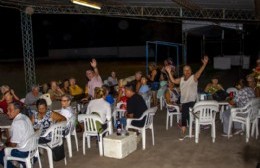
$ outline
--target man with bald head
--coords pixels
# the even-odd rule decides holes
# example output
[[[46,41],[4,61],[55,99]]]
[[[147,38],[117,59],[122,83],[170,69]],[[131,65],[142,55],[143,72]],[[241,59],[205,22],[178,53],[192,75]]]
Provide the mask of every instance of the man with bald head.
[[[174,78],[171,73],[171,68],[172,67],[168,66],[165,68],[170,78],[171,82],[172,82],[175,84],[179,84],[180,86],[181,95],[181,99],[180,101],[182,105],[182,124],[181,126],[182,134],[179,140],[183,140],[185,138],[185,134],[187,125],[187,121],[189,118],[189,108],[194,106],[195,102],[197,98],[198,82],[198,80],[205,68],[208,62],[208,57],[206,56],[205,55],[201,62],[203,63],[199,70],[194,74],[192,74],[192,72],[191,67],[187,65],[183,67],[183,76],[179,78],[175,79]]]

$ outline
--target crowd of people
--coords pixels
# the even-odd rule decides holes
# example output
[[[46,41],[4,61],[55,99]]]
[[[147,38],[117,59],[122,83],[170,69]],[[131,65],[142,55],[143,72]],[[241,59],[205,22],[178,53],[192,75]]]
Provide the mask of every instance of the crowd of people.
[[[151,106],[158,106],[158,98],[163,97],[167,104],[172,104],[180,106],[182,116],[179,124],[181,135],[180,140],[183,140],[186,134],[187,122],[189,119],[189,108],[194,106],[198,97],[198,82],[200,77],[208,64],[209,58],[205,55],[202,59],[202,64],[196,73],[193,73],[191,66],[187,65],[183,66],[183,75],[177,78],[176,69],[172,60],[168,58],[164,61],[164,65],[160,66],[154,62],[149,64],[149,74],[145,75],[140,71],[136,72],[133,76],[118,80],[116,71],[112,71],[109,77],[103,81],[99,72],[97,60],[93,59],[90,62],[90,68],[86,70],[86,77],[88,80],[84,88],[80,87],[77,83],[74,77],[66,79],[61,82],[51,81],[50,84],[37,85],[33,85],[30,92],[26,94],[25,99],[20,99],[10,87],[6,85],[1,86],[2,98],[0,102],[0,107],[3,113],[13,120],[11,127],[11,134],[7,129],[0,131],[0,139],[2,142],[2,131],[7,138],[6,142],[6,146],[18,147],[23,145],[28,137],[32,135],[35,130],[41,130],[42,136],[50,126],[58,122],[72,120],[76,124],[76,112],[90,114],[95,114],[99,116],[104,123],[112,119],[112,109],[118,103],[122,103],[121,108],[126,110],[124,118],[139,118],[149,107],[146,100],[151,98]],[[260,96],[260,61],[258,58],[257,67],[244,80],[240,79],[235,86],[238,91],[230,102],[233,101],[235,106],[240,107],[244,106],[251,98]],[[224,96],[224,98],[228,97],[223,87],[219,82],[220,76],[211,76],[211,82],[205,87],[204,91],[216,99]],[[229,121],[230,111],[224,114],[224,123],[223,130],[225,136],[227,133],[227,125]],[[45,100],[41,96],[47,93],[50,95],[53,104],[50,108]],[[51,139],[51,135],[39,139],[39,143],[48,143]],[[29,152],[17,150],[15,155],[22,157],[27,156]],[[145,120],[135,121],[131,124],[139,127],[143,127]],[[81,108],[76,110],[72,108],[71,102],[76,102],[81,104]],[[0,163],[3,164],[4,150],[0,150]],[[71,126],[67,125],[64,135],[68,134]],[[236,132],[241,131],[241,125],[235,125]],[[8,163],[8,167],[12,167],[12,163]],[[17,124],[23,125],[17,129]],[[245,80],[248,82],[246,87]]]

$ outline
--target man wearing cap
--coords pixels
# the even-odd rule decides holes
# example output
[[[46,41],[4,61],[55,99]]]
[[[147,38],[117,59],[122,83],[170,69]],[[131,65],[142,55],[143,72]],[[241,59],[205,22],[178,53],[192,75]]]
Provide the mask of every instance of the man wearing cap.
[[[7,113],[10,119],[14,119],[13,120],[11,127],[11,134],[10,138],[7,139],[6,144],[7,147],[15,147],[19,148],[24,146],[29,137],[33,135],[34,134],[34,130],[31,122],[29,118],[25,115],[20,113],[21,109],[21,105],[17,102],[13,102],[8,105],[8,113]],[[24,148],[19,150],[17,149],[13,149],[11,153],[12,156],[19,157],[23,158],[28,156],[29,152],[28,152],[31,147],[32,144],[28,143]],[[0,149],[0,164],[4,165],[3,161],[4,155],[4,149]],[[13,167],[12,162],[8,161],[7,164],[7,168],[11,168]]]

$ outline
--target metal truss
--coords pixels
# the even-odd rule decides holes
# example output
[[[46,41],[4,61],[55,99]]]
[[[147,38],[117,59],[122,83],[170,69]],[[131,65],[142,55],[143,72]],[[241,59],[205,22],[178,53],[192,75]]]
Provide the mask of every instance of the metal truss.
[[[28,92],[29,91],[31,86],[36,83],[35,67],[34,54],[33,41],[32,26],[32,22],[31,15],[29,15],[23,12],[21,12],[21,23],[22,39],[23,47],[24,65],[25,76],[26,92]]]
[[[159,7],[155,7],[125,6],[105,6],[100,10],[96,10],[88,9],[80,7],[69,6],[65,7],[54,7],[32,6],[34,13],[39,14],[78,14],[99,15],[103,15],[123,17],[145,17],[164,18],[181,19],[188,20],[192,19],[203,20],[208,20],[231,21],[239,22],[250,21],[260,21],[256,19],[253,11],[249,10],[240,10],[232,9],[234,10],[222,9],[205,9],[205,8],[197,10],[192,10],[181,8]]]

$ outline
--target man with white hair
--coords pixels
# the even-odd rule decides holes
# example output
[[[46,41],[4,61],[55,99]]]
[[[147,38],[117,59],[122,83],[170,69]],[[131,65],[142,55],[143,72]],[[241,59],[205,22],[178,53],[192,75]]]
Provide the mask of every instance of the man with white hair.
[[[36,109],[35,105],[36,103],[36,102],[42,94],[43,93],[39,92],[39,86],[37,85],[32,85],[31,90],[31,91],[26,94],[25,101],[24,100],[25,105],[29,106],[31,109]]]
[[[32,144],[28,143],[25,147],[23,147],[28,139],[34,134],[34,130],[31,122],[29,118],[25,115],[20,113],[22,107],[21,107],[20,103],[14,102],[13,102],[8,105],[8,117],[13,120],[11,127],[11,134],[10,138],[7,139],[6,144],[7,147],[15,147],[19,148],[22,147],[24,148],[19,150],[17,149],[13,149],[11,153],[12,156],[24,158],[28,156],[29,152],[28,152],[30,149]],[[0,149],[0,164],[4,165],[3,160],[5,153],[4,154],[4,149]],[[11,168],[13,167],[12,162],[8,161],[7,164],[7,168]],[[22,166],[25,167],[25,166],[26,165]]]

